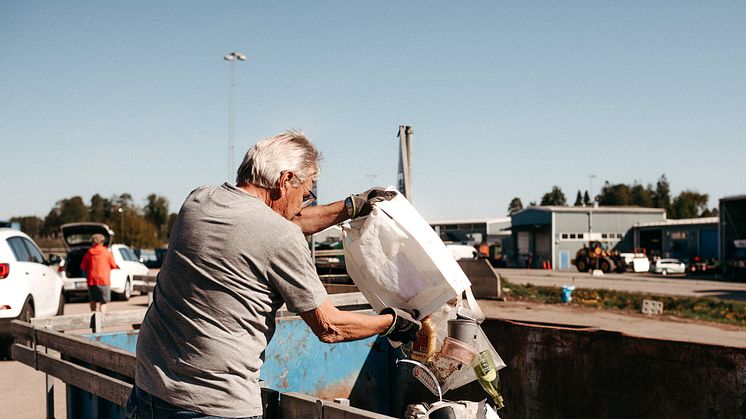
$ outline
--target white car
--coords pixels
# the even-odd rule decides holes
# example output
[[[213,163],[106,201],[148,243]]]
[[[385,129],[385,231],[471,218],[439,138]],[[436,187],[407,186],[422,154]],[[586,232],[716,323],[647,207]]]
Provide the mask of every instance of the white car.
[[[680,261],[676,259],[658,259],[652,264],[651,271],[655,273],[659,273],[663,275],[666,275],[670,273],[684,273],[686,269],[685,264]]]
[[[0,228],[0,341],[0,352],[6,352],[8,348],[8,343],[12,341],[10,330],[10,321],[18,319],[27,321],[33,317],[39,317],[63,314],[64,308],[64,300],[62,280],[55,270],[49,266],[58,263],[60,258],[56,256],[46,259],[39,248],[30,237],[20,231],[7,228]]]
[[[121,244],[109,244],[114,233],[107,225],[99,223],[71,223],[60,226],[67,251],[67,256],[60,265],[59,269],[64,285],[65,296],[76,294],[87,294],[87,282],[81,271],[80,266],[84,255],[90,247],[90,238],[94,233],[104,234],[104,243],[112,253],[115,261],[119,268],[111,271],[110,279],[113,296],[125,301],[131,298],[135,275],[148,275],[148,269],[128,246]]]
[[[451,252],[453,256],[456,260],[474,260],[478,259],[479,255],[478,251],[472,246],[460,244],[446,244],[446,246]]]

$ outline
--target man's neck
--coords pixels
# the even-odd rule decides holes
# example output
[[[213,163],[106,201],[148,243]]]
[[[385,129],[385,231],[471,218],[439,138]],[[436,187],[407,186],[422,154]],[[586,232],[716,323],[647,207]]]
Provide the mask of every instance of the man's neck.
[[[252,184],[242,183],[236,186],[245,191],[258,199],[263,202],[268,206],[270,206],[271,199],[270,198],[270,191],[263,187]]]

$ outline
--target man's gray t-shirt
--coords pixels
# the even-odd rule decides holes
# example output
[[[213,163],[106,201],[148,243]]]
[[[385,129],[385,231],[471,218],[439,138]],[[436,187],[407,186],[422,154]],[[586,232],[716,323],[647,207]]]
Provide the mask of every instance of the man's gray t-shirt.
[[[138,334],[136,384],[150,394],[179,407],[211,415],[234,417],[262,415],[259,379],[259,370],[263,362],[264,351],[274,331],[276,310],[285,302],[289,311],[300,313],[318,308],[327,295],[316,273],[308,246],[299,227],[276,213],[261,201],[241,189],[227,183],[216,187],[201,187],[191,193],[181,208],[170,238],[168,252],[158,278],[153,301]]]

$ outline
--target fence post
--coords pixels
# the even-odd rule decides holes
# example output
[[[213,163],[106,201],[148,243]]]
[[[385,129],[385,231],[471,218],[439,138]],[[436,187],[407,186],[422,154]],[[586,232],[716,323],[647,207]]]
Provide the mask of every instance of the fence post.
[[[54,377],[50,376],[48,372],[45,372],[46,394],[46,419],[54,419],[55,415],[54,390]],[[49,354],[49,349],[45,346],[45,353]],[[51,327],[49,326],[45,326],[45,329],[49,330]]]

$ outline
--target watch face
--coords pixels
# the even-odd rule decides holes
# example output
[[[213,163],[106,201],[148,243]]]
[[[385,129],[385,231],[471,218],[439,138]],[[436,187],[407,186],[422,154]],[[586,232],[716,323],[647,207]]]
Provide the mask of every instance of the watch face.
[[[349,216],[351,217],[353,216],[352,211],[353,213],[353,204],[352,199],[351,197],[347,197],[344,202],[346,208]]]

